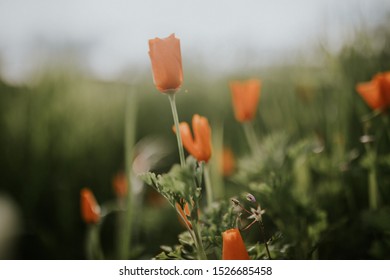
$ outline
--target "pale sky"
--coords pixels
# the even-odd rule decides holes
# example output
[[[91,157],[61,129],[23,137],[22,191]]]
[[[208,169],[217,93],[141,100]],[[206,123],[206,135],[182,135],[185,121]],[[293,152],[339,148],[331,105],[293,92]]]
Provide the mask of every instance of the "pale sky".
[[[183,63],[191,61],[205,64],[212,70],[229,69],[247,64],[266,64],[285,55],[287,51],[303,49],[313,45],[321,38],[326,37],[334,47],[359,24],[374,25],[390,11],[390,0],[243,0],[239,1],[227,0],[163,0],[159,1],[133,0],[0,0],[0,72],[2,76],[11,81],[23,80],[27,75],[50,59],[54,59],[66,51],[78,52],[79,63],[101,77],[114,78],[125,69],[149,67],[148,47],[147,40],[155,37],[165,37],[174,32],[181,40]],[[256,54],[248,57],[247,53]]]

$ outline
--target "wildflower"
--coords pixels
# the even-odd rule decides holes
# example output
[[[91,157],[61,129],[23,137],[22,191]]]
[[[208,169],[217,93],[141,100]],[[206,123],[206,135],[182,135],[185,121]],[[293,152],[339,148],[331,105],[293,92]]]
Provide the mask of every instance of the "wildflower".
[[[230,229],[222,233],[223,242],[222,253],[222,259],[225,260],[249,260],[249,256],[239,230],[236,228],[232,229]]]
[[[199,115],[195,114],[192,119],[192,126],[194,133],[194,138],[192,135],[189,125],[185,122],[181,122],[179,126],[180,132],[181,137],[185,148],[188,152],[200,162],[201,161],[208,162],[211,156],[211,129],[208,122],[207,118],[203,117]],[[177,129],[173,128],[175,134]]]
[[[95,224],[99,222],[100,218],[100,211],[101,213],[100,207],[96,201],[96,200],[91,190],[87,188],[83,188],[80,193],[81,197],[81,214],[84,221],[88,224],[92,223]]]
[[[114,177],[112,181],[112,185],[117,196],[122,198],[126,196],[127,192],[127,180],[126,176],[124,172],[118,172]]]
[[[252,215],[247,218],[249,219],[253,219],[258,222],[262,222],[262,216],[265,212],[265,210],[262,210],[259,204],[257,208],[258,209],[251,208],[251,211]]]
[[[251,194],[249,192],[246,196],[246,199],[250,202],[255,203],[256,202],[256,198]]]
[[[260,96],[261,84],[260,80],[256,79],[252,79],[242,82],[238,81],[234,81],[230,83],[230,87],[232,94],[232,98],[235,117],[239,122],[244,122],[251,121],[254,117],[257,109],[258,103]]]
[[[175,93],[181,86],[183,81],[182,60],[181,58],[180,41],[173,33],[169,37],[161,39],[157,38],[149,40],[149,54],[151,61],[153,73],[153,77],[155,85],[158,90],[163,93]]]
[[[223,149],[222,156],[222,162],[221,164],[222,168],[222,172],[223,176],[229,176],[234,172],[235,166],[235,160],[234,155],[231,149],[226,147]]]
[[[390,107],[390,70],[389,72],[381,73],[375,75],[371,81],[357,84],[356,90],[361,96],[370,108],[374,110],[378,110],[383,111]]]

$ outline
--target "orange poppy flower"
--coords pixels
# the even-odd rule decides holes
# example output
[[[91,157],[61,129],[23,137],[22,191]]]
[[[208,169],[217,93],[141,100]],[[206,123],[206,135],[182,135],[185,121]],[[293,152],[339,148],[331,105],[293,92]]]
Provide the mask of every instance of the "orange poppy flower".
[[[225,176],[229,176],[234,172],[235,166],[235,160],[234,155],[231,149],[225,147],[223,150],[222,154],[221,161],[222,174]]]
[[[181,122],[179,125],[181,136],[185,149],[194,157],[199,161],[203,161],[208,162],[211,156],[212,149],[211,148],[211,129],[208,122],[207,118],[201,116],[197,114],[195,114],[192,119],[192,126],[194,133],[194,138],[192,135],[189,125],[185,122]],[[173,129],[176,134],[175,127]]]
[[[122,198],[126,196],[127,192],[127,180],[126,176],[124,172],[118,172],[114,177],[112,181],[112,185],[117,196]]]
[[[384,73],[380,73],[374,76],[372,80],[368,82],[362,83],[357,84],[356,89],[361,96],[370,108],[374,110],[386,110],[390,105],[390,72],[386,72]]]
[[[149,40],[149,55],[151,60],[154,82],[156,87],[160,92],[165,93],[174,93],[181,87],[183,80],[182,61],[181,56],[180,41],[173,33],[168,37],[163,39],[157,38]]]
[[[251,79],[246,81],[240,82],[242,81],[233,81],[230,83],[230,87],[232,94],[232,98],[235,117],[239,122],[243,122],[250,121],[254,118],[257,108],[260,96],[261,84],[260,80],[256,79]]]
[[[232,229],[230,229],[222,233],[223,242],[222,253],[222,259],[225,260],[249,260],[249,255],[247,251],[243,240],[241,236],[240,231],[236,228]]]
[[[87,188],[83,188],[80,193],[81,197],[81,215],[86,224],[87,223],[93,223],[95,224],[99,222],[100,218],[100,207],[96,201],[96,200],[91,190]]]

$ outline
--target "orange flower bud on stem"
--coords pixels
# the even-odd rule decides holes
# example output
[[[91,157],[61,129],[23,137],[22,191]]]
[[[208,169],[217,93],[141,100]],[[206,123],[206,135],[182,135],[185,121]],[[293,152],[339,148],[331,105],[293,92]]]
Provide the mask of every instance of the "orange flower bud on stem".
[[[100,207],[96,201],[96,200],[91,190],[87,188],[83,188],[80,193],[81,197],[80,203],[81,209],[81,214],[84,221],[88,224],[95,224],[99,222],[100,218]]]
[[[183,80],[182,62],[180,45],[180,41],[173,33],[169,37],[161,39],[157,38],[149,40],[149,55],[151,60],[154,82],[156,87],[160,92],[168,94],[175,126],[178,131],[179,125],[179,121],[175,101],[175,94],[181,87]],[[185,165],[184,151],[181,136],[177,134],[177,138],[180,160],[181,166]]]
[[[169,37],[161,39],[157,38],[149,40],[149,54],[151,61],[153,73],[154,82],[156,87],[159,91],[163,93],[172,94],[176,92],[181,86],[183,81],[182,60],[181,58],[180,41],[173,33]]]
[[[222,259],[225,260],[249,260],[249,255],[247,251],[243,240],[241,236],[240,231],[236,228],[232,229],[230,229],[222,233],[223,242],[222,251]]]
[[[385,72],[383,73],[379,73],[374,76],[371,81],[357,84],[356,86],[356,90],[371,109],[374,110],[383,116],[384,124],[389,138],[390,140],[390,132],[388,124],[387,114],[381,114],[390,108],[390,72]],[[376,160],[371,160],[368,170],[368,192],[369,206],[372,211],[378,208],[380,203],[380,195],[378,186]],[[367,154],[374,159],[377,157],[375,143],[364,142],[364,144]],[[365,119],[363,122],[369,121],[371,119]],[[373,117],[377,116],[376,112]],[[367,130],[364,134],[368,134]]]
[[[261,84],[260,80],[256,79],[252,79],[245,81],[233,81],[230,83],[230,87],[232,95],[232,102],[236,120],[242,123],[247,140],[250,147],[253,153],[259,153],[259,148],[257,138],[252,125],[251,121],[254,119],[258,105],[260,97]]]

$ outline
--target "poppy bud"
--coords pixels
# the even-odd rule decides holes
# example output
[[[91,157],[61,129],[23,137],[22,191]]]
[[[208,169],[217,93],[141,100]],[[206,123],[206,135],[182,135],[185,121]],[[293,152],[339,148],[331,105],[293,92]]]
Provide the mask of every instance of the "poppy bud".
[[[261,84],[260,80],[255,79],[251,79],[243,82],[237,81],[233,81],[230,83],[230,87],[232,94],[232,98],[235,117],[239,122],[243,122],[250,121],[254,118],[257,108],[260,96]]]
[[[222,233],[223,242],[222,253],[222,259],[225,260],[249,260],[249,255],[246,249],[244,242],[238,229],[234,228],[235,229],[230,229]]]
[[[81,197],[81,215],[84,221],[88,224],[92,223],[95,224],[99,222],[100,218],[100,207],[96,201],[96,200],[91,190],[87,188],[83,188],[80,193]]]
[[[153,75],[154,82],[156,87],[160,92],[165,93],[174,93],[181,87],[183,80],[182,61],[181,57],[180,42],[181,41],[172,34],[168,37],[163,39],[157,38],[149,40],[149,55],[151,60]]]

